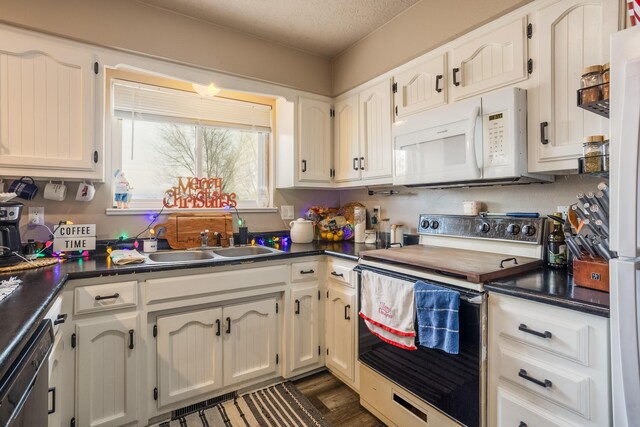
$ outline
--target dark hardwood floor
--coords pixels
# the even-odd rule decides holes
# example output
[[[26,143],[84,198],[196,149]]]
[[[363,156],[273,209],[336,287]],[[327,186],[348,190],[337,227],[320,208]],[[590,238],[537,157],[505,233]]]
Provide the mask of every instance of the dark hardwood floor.
[[[327,371],[326,371],[298,380],[294,382],[295,386],[299,389],[334,427],[384,427],[385,425],[359,404],[359,395]]]

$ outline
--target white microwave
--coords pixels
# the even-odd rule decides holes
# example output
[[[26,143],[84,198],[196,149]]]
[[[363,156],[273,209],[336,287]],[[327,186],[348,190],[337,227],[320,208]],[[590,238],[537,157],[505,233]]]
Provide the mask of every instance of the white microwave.
[[[395,123],[393,128],[394,150],[394,185],[437,187],[446,187],[528,183],[554,180],[551,176],[532,174],[527,173],[527,134],[526,91],[518,88],[508,88],[479,97],[461,101],[448,106],[412,115],[403,121]]]

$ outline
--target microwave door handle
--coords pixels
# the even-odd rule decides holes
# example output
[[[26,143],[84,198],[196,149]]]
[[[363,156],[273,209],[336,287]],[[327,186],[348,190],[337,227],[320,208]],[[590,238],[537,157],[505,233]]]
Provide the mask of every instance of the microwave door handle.
[[[475,176],[480,179],[481,173],[480,162],[478,161],[477,152],[482,150],[478,150],[476,146],[480,142],[481,142],[479,138],[476,138],[476,126],[480,113],[480,107],[476,106],[472,110],[466,142],[467,148],[466,146],[467,151],[475,164]]]

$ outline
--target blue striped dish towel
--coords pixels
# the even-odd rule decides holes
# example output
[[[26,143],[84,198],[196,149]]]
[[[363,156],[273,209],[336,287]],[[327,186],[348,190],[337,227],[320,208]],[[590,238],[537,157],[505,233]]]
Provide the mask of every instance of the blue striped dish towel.
[[[418,328],[418,340],[420,346],[442,350],[451,354],[459,354],[459,292],[421,281],[416,281],[414,289]]]

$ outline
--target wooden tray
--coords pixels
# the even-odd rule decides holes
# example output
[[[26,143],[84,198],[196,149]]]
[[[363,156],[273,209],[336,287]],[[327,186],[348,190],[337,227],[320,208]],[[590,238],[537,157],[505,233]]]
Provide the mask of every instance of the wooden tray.
[[[154,228],[165,227],[167,231],[159,236],[159,239],[166,239],[169,245],[173,249],[187,249],[201,246],[201,240],[200,233],[205,230],[209,230],[208,236],[209,246],[216,246],[216,240],[214,232],[222,233],[221,242],[223,247],[229,246],[229,239],[233,237],[232,216],[230,213],[219,214],[215,213],[174,213],[169,215],[167,222],[157,226]]]
[[[413,245],[400,248],[380,249],[362,252],[361,257],[365,259],[408,265],[460,276],[471,283],[482,283],[531,270],[542,264],[540,259],[516,256],[517,265],[515,264],[512,257],[502,254],[490,253],[468,250],[436,247],[421,245]]]

